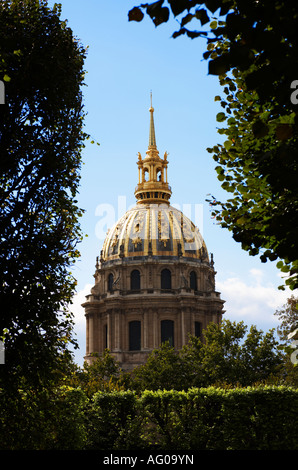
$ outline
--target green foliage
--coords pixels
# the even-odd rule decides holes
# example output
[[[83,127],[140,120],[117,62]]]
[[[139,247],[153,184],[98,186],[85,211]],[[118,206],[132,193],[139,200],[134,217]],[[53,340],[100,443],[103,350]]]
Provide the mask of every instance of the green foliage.
[[[23,393],[22,405],[19,409],[19,428],[12,433],[8,421],[3,425],[3,419],[7,413],[2,408],[0,413],[1,433],[0,448],[14,450],[26,449],[45,450],[136,450],[140,449],[177,450],[297,450],[298,414],[298,390],[290,387],[280,386],[260,386],[254,387],[228,389],[212,387],[204,388],[192,388],[187,391],[166,390],[146,391],[139,395],[131,391],[107,392],[96,392],[90,401],[81,390],[64,386],[48,397],[33,397]]]
[[[274,331],[272,330],[265,334],[253,325],[247,333],[247,328],[242,322],[238,323],[225,320],[219,325],[211,323],[203,333],[202,339],[191,337],[188,344],[181,351],[176,351],[167,344],[161,346],[161,348],[152,352],[145,365],[135,369],[131,374],[127,385],[135,390],[152,390],[165,389],[186,390],[191,387],[205,387],[215,384],[229,384],[233,386],[239,385],[246,386],[270,380],[273,376],[278,375],[283,362],[283,355],[278,348],[278,343],[274,336]]]
[[[278,260],[277,266],[285,276],[285,283],[293,290],[298,287],[298,250],[297,246],[298,228],[298,208],[297,185],[298,174],[297,155],[298,121],[296,100],[291,98],[293,86],[298,76],[298,44],[297,40],[298,6],[296,0],[262,0],[253,2],[236,0],[207,0],[203,2],[183,0],[175,1],[161,1],[143,4],[129,11],[129,21],[142,21],[145,10],[156,26],[169,20],[172,14],[181,28],[173,34],[174,38],[185,35],[191,38],[204,37],[207,41],[206,51],[203,55],[208,62],[209,74],[218,75],[225,96],[215,98],[225,110],[217,113],[217,122],[226,124],[226,128],[219,128],[219,133],[227,138],[223,143],[208,149],[217,163],[216,169],[221,186],[231,196],[223,203],[213,196],[209,201],[212,207],[212,215],[222,227],[232,231],[233,237],[251,256],[260,255],[262,262]],[[201,29],[195,29],[199,23]]]
[[[297,139],[296,118],[289,105],[280,116],[270,103],[262,103],[256,92],[247,89],[243,75],[234,69],[232,76],[221,76],[220,82],[224,88],[225,98],[220,102],[225,109],[225,119],[227,127],[220,129],[220,133],[226,137],[225,142],[208,149],[217,163],[216,169],[222,188],[231,195],[224,203],[213,197],[209,199],[212,209],[212,215],[221,226],[232,231],[234,239],[252,256],[259,255],[262,262],[278,260],[277,266],[286,277],[285,284],[294,289],[298,286],[296,276],[298,266],[297,240],[297,168],[296,155]],[[281,129],[291,129],[291,134],[281,133]]]
[[[282,307],[275,312],[275,314],[281,322],[277,329],[279,335],[282,340],[288,340],[288,335],[298,327],[298,298],[292,295]]]
[[[270,2],[264,0],[253,4],[238,3],[235,11],[227,16],[225,25],[215,43],[210,41],[208,51],[204,56],[212,61],[223,59],[227,65],[226,73],[219,74],[219,80],[225,96],[220,99],[220,104],[225,109],[224,118],[217,120],[226,122],[226,127],[219,129],[220,134],[226,137],[225,143],[209,149],[218,165],[216,169],[221,186],[231,195],[226,202],[217,201],[214,197],[211,201],[213,210],[212,214],[221,226],[232,231],[233,237],[251,256],[259,255],[262,262],[278,260],[277,266],[286,276],[285,284],[294,290],[298,285],[297,217],[298,211],[297,186],[297,138],[298,134],[296,105],[291,101],[291,83],[298,73],[297,50],[297,41],[294,32],[297,28],[297,4],[293,2]],[[289,25],[286,19],[292,16]]]
[[[267,380],[278,371],[278,367],[282,364],[283,359],[278,349],[278,343],[274,337],[274,331],[271,330],[265,334],[252,325],[247,333],[247,328],[242,321],[237,323],[226,320],[220,325],[211,324],[207,329],[205,335],[205,343],[201,349],[203,353],[202,361],[204,369],[209,381],[207,385],[220,382],[226,382],[234,385],[239,384],[246,386]]]
[[[27,388],[19,389],[14,396],[0,389],[1,404],[0,415],[0,450],[75,450],[84,448],[86,438],[85,427],[85,414],[87,402],[87,398],[82,390],[66,386],[61,386],[48,390],[35,390]]]
[[[83,369],[80,369],[73,375],[70,383],[75,386],[78,386],[84,390],[88,397],[92,397],[96,391],[119,391],[124,388],[124,380],[120,377],[122,372],[118,362],[117,362],[108,349],[106,349],[101,356],[94,354],[93,362],[89,364],[85,362]]]
[[[297,365],[298,363],[297,359],[298,329],[298,299],[292,295],[282,307],[275,312],[275,314],[281,322],[277,328],[277,332],[281,341],[279,348],[285,355],[285,360],[281,371],[281,375],[285,384],[289,384],[296,387],[298,386],[298,369]]]
[[[297,449],[297,442],[294,437],[298,424],[295,415],[297,411],[298,401],[297,391],[286,387],[262,387],[226,390],[210,387],[205,389],[191,389],[187,392],[169,391],[144,392],[141,399],[155,427],[150,427],[150,434],[158,448],[168,450],[172,449],[205,450],[252,450]]]
[[[59,18],[60,10],[58,6],[49,9],[46,1],[28,0],[24,1],[4,0],[0,2],[0,79],[6,80],[6,104],[1,106],[0,129],[0,207],[1,212],[0,233],[0,300],[1,306],[0,337],[5,337],[5,351],[6,363],[1,372],[1,385],[11,390],[19,386],[18,381],[23,377],[35,384],[53,380],[66,363],[65,356],[69,341],[75,342],[71,336],[73,320],[68,310],[68,305],[74,293],[76,283],[69,269],[79,255],[77,245],[81,238],[79,219],[83,212],[77,205],[76,196],[80,179],[81,153],[86,135],[83,131],[83,110],[81,89],[84,78],[83,66],[86,51],[74,37],[70,28]]]
[[[43,389],[30,388],[25,378],[14,396],[5,389],[0,390],[1,407],[0,412],[0,450],[38,449],[42,450],[67,449],[101,450],[158,449],[164,450],[187,449],[215,450],[296,449],[297,418],[298,402],[297,387],[297,369],[279,349],[279,345],[274,339],[272,330],[266,334],[252,326],[248,331],[243,322],[237,323],[226,320],[221,325],[209,324],[202,339],[191,337],[189,343],[180,351],[176,351],[166,343],[158,350],[153,351],[145,365],[125,374],[108,350],[90,365],[86,364],[82,370],[74,367],[60,382]]]
[[[87,422],[88,442],[86,446],[87,449],[98,449],[102,450],[111,449],[138,449],[143,447],[142,434],[142,428],[144,417],[140,414],[135,392],[131,391],[124,391],[116,392],[113,391],[109,392],[98,392],[94,394],[92,401],[87,414]]]
[[[152,351],[145,364],[134,369],[130,374],[128,380],[129,386],[136,390],[144,390],[148,389],[153,390],[157,390],[161,388],[168,389],[174,388],[177,390],[181,390],[189,386],[189,379],[187,375],[188,367],[187,361],[185,361],[182,355],[166,342],[165,341],[159,348]]]

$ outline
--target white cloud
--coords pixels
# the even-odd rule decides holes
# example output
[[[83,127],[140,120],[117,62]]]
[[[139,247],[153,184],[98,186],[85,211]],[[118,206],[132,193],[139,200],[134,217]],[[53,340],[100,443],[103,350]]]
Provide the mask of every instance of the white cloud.
[[[76,363],[81,366],[83,365],[86,346],[86,325],[84,308],[80,305],[85,302],[86,295],[90,294],[91,289],[93,286],[93,284],[86,284],[83,289],[82,289],[75,294],[73,298],[72,303],[69,308],[73,314],[74,326],[74,337],[78,343],[79,349],[74,351],[74,358]]]
[[[76,332],[80,332],[84,331],[85,333],[85,315],[84,308],[80,305],[85,302],[86,298],[85,299],[86,295],[90,294],[91,288],[94,286],[91,284],[86,284],[83,289],[77,292],[74,296],[72,302],[73,302],[70,306],[70,310],[73,314],[74,316],[75,328]]]
[[[246,283],[238,277],[230,277],[216,283],[217,290],[221,292],[221,297],[226,301],[225,306],[226,313],[223,317],[237,322],[242,321],[247,325],[254,324],[260,328],[265,329],[275,328],[278,324],[279,320],[274,314],[276,310],[286,303],[291,294],[289,290],[282,291],[266,280],[265,273],[259,269],[251,269],[249,272],[249,279]]]

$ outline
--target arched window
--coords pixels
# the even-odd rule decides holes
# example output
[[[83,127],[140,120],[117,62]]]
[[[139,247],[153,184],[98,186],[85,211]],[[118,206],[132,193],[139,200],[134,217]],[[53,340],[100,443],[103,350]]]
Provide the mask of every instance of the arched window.
[[[168,269],[163,269],[161,272],[161,289],[167,290],[171,289],[171,271]]]
[[[110,273],[108,277],[108,291],[110,291],[110,293],[113,289],[114,277],[112,273]]]
[[[195,325],[195,336],[197,337],[201,337],[202,331],[202,324],[201,322],[197,322],[196,320]]]
[[[141,349],[141,322],[139,321],[133,321],[129,322],[129,349],[130,351],[139,350]]]
[[[197,276],[195,272],[193,271],[191,271],[190,276],[190,288],[194,290],[197,290]]]
[[[174,321],[170,320],[165,320],[161,321],[161,343],[168,341],[170,346],[174,346]]]
[[[131,290],[140,290],[140,272],[137,270],[133,270],[131,273]]]

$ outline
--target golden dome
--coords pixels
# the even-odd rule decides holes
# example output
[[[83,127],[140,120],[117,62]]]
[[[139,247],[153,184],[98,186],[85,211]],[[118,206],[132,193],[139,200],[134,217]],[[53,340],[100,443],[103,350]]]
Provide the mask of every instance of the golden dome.
[[[182,257],[195,260],[209,262],[208,252],[202,236],[199,230],[189,218],[184,215],[181,211],[169,205],[163,204],[144,204],[138,204],[125,213],[108,232],[103,247],[101,254],[101,262],[105,262],[124,258],[137,259],[141,257],[155,256],[160,257]]]

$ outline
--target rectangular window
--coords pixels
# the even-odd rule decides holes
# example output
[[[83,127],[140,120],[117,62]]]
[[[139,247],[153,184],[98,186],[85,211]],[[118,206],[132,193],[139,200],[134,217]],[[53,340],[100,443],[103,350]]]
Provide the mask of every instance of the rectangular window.
[[[170,320],[165,320],[161,321],[161,343],[168,341],[170,346],[174,346],[174,321]]]
[[[141,322],[139,321],[133,321],[129,322],[129,349],[130,351],[139,350],[141,349]]]
[[[197,337],[201,337],[202,331],[202,323],[200,322],[195,322],[195,336]]]
[[[171,288],[171,271],[167,269],[163,269],[161,272],[161,289],[164,290],[170,290]]]

